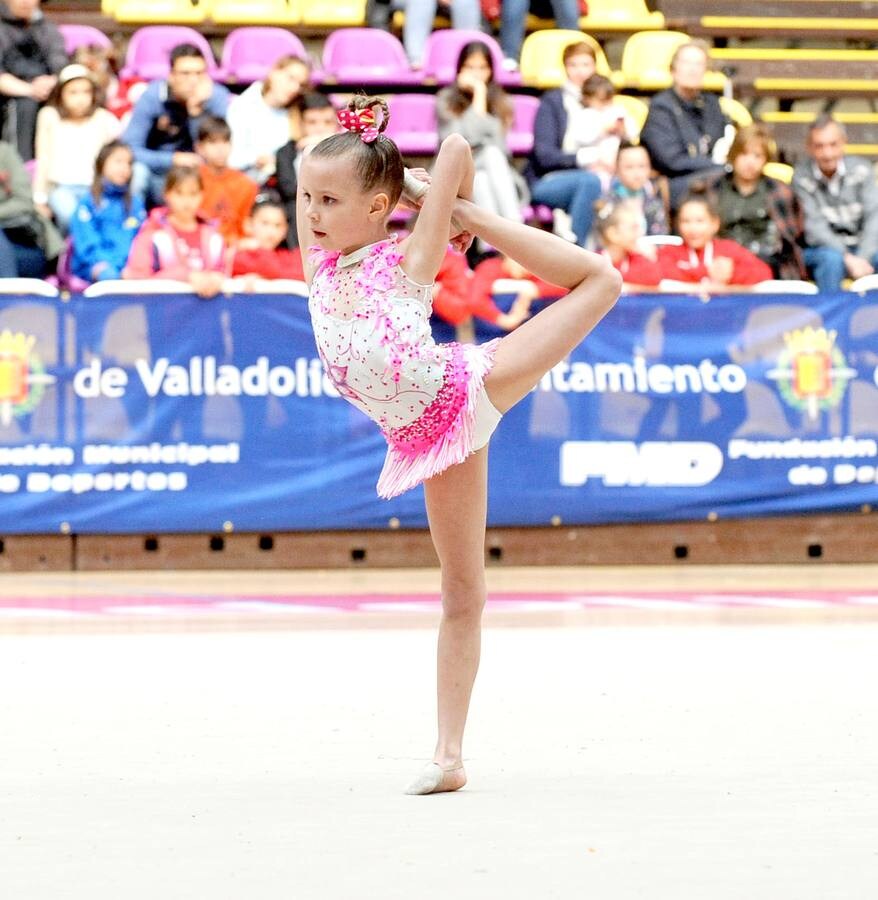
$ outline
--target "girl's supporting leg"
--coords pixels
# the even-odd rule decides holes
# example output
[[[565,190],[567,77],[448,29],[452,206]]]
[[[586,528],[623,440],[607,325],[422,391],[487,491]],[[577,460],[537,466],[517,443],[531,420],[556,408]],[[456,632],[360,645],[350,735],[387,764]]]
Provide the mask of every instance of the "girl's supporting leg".
[[[502,339],[495,353],[494,364],[485,382],[491,401],[503,413],[526,395],[546,372],[567,356],[613,306],[621,290],[621,277],[604,257],[587,251],[553,235],[530,226],[517,224],[480,209],[468,201],[458,200],[452,214],[461,225],[542,279],[570,289],[570,293],[550,305]]]
[[[442,597],[442,616],[439,633],[437,671],[438,737],[433,760],[440,768],[430,767],[436,775],[425,783],[420,779],[408,790],[412,793],[432,793],[459,789],[467,782],[462,763],[462,742],[472,690],[479,664],[481,637],[481,616],[486,596],[484,573],[484,548],[487,502],[487,446],[473,454],[466,460],[425,482],[425,500],[431,534],[441,565]]]

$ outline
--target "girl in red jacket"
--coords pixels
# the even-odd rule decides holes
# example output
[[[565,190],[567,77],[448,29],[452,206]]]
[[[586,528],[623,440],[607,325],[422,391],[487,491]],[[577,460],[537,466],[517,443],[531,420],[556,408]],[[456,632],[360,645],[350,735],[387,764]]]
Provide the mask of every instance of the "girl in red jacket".
[[[188,282],[200,297],[215,297],[222,290],[227,268],[227,250],[224,240],[217,230],[197,214],[203,199],[202,181],[198,169],[173,165],[168,174],[165,185],[165,206],[154,209],[135,237],[123,275],[126,279],[146,279],[157,278]]]
[[[652,258],[646,255],[641,244],[644,234],[642,207],[637,200],[629,199],[619,201],[603,207],[599,210],[596,220],[596,226],[603,252],[623,277],[626,291],[631,292],[656,290],[662,278],[662,272],[657,261],[654,247],[649,248]]]
[[[682,202],[677,215],[677,230],[684,243],[679,246],[663,246],[659,248],[659,261],[664,279],[698,284],[707,292],[725,292],[774,278],[770,266],[733,240],[716,238],[721,223],[716,207],[706,194],[693,193]]]

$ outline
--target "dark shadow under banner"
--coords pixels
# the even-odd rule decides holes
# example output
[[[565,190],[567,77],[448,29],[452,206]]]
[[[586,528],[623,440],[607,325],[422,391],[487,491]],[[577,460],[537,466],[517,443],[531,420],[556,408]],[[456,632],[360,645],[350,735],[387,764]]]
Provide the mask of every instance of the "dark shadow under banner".
[[[295,530],[418,527],[426,525],[421,488],[388,502],[377,499],[374,486],[384,458],[384,440],[371,422],[337,395],[320,370],[303,296],[230,296],[207,302],[188,295],[56,299],[16,296],[0,297],[0,533],[56,533]],[[491,444],[489,522],[499,526],[678,520],[857,510],[878,501],[878,307],[873,296],[727,295],[704,302],[692,296],[625,296],[591,336],[504,418]]]

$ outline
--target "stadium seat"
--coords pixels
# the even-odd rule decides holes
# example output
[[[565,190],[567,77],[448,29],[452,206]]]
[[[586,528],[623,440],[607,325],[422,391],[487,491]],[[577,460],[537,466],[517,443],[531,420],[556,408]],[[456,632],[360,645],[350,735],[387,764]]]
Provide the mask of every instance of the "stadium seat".
[[[518,94],[512,96],[514,115],[513,121],[507,135],[507,143],[509,151],[514,155],[525,155],[531,152],[534,141],[534,124],[536,115],[540,102],[538,97],[528,95]]]
[[[627,39],[623,51],[621,63],[621,80],[625,87],[646,91],[656,91],[671,87],[670,61],[677,48],[691,39],[684,32],[668,31],[647,31],[633,34]],[[710,91],[722,91],[728,79],[721,72],[709,72],[705,76],[704,89]]]
[[[148,26],[138,29],[130,38],[126,54],[125,63],[120,73],[122,77],[137,77],[147,80],[166,78],[169,71],[169,55],[174,47],[183,43],[190,43],[201,49],[207,63],[207,68],[212,77],[217,77],[218,69],[208,41],[198,32],[188,27],[168,25],[170,26]]]
[[[263,79],[277,59],[289,55],[308,60],[308,55],[300,39],[290,31],[281,28],[253,26],[237,28],[229,33],[224,42],[218,77],[224,81],[242,84],[247,84]]]
[[[648,9],[644,0],[589,0],[587,15],[581,17],[579,23],[581,29],[589,33],[620,32],[632,33],[645,30],[665,28],[665,16],[660,12],[652,12]]]
[[[612,72],[603,50],[598,42],[591,36],[582,32],[562,29],[548,29],[529,34],[523,43],[520,59],[520,70],[523,83],[530,87],[545,89],[559,87],[566,78],[562,56],[565,48],[574,43],[585,42],[591,45],[595,50],[597,62],[596,72],[607,77],[612,77]]]
[[[365,28],[341,28],[330,33],[324,45],[323,56],[324,80],[339,83],[357,85],[389,84],[398,85],[411,85],[422,81],[422,74],[413,72],[400,41],[388,32],[379,29]]]
[[[503,54],[499,45],[493,37],[480,31],[474,31],[459,29],[442,29],[431,32],[426,44],[423,71],[424,77],[442,86],[455,82],[457,61],[462,47],[473,41],[481,41],[491,49],[491,53],[495,80],[500,84],[506,86],[512,86],[521,84],[521,75],[517,72],[510,72],[503,68]]]
[[[300,22],[301,13],[299,0],[205,0],[209,5],[209,17],[215,24],[230,25],[283,25],[292,26]]]
[[[201,0],[114,0],[112,16],[120,23],[153,23],[157,22],[171,24],[198,24],[204,22],[207,16],[207,4]]]
[[[817,37],[825,38],[827,34],[833,34],[843,39],[862,38],[874,39],[878,31],[878,18],[837,17],[830,15],[803,17],[777,15],[759,16],[701,16],[699,30],[703,33],[740,37],[764,36],[769,35]],[[867,4],[857,4],[863,8]]]
[[[364,25],[366,21],[366,0],[317,0],[300,0],[301,14],[301,24],[309,26],[320,26],[330,28],[354,27]]]
[[[792,166],[785,163],[775,162],[767,162],[763,168],[763,175],[786,184],[791,184],[794,170]]]
[[[641,98],[622,94],[617,94],[614,99],[614,103],[623,108],[627,114],[632,119],[636,126],[639,134],[646,120],[649,109],[648,103]]]
[[[101,4],[100,9],[102,14],[109,17],[112,17],[118,0],[101,0]]]
[[[718,99],[723,112],[736,127],[741,127],[751,125],[753,121],[752,115],[743,103],[731,97],[723,96]]]
[[[403,155],[425,156],[434,154],[438,146],[438,139],[435,95],[430,94],[398,94],[387,97],[391,116],[386,134],[395,141]]]
[[[65,50],[70,57],[79,47],[96,46],[107,49],[112,48],[112,41],[108,36],[96,28],[87,25],[69,24],[60,24],[59,28],[64,40]]]

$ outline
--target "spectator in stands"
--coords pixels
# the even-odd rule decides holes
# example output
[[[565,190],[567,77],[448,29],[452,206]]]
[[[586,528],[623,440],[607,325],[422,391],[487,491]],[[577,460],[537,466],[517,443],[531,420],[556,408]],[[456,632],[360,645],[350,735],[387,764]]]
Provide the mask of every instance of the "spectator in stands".
[[[500,6],[500,42],[504,57],[504,66],[509,69],[517,68],[525,33],[527,16],[531,10],[542,18],[554,18],[556,27],[560,29],[579,30],[580,0],[512,0],[504,0]]]
[[[404,6],[405,16],[403,31],[403,42],[407,56],[412,67],[416,69],[423,67],[425,47],[429,36],[433,30],[437,7],[437,0],[405,0]],[[445,7],[450,6],[452,28],[467,30],[481,30],[481,13],[479,0],[449,0],[441,5]]]
[[[505,331],[513,330],[530,317],[532,304],[539,299],[556,299],[566,293],[563,289],[540,279],[526,270],[514,260],[506,256],[494,256],[480,262],[473,271],[470,299],[470,310],[472,315],[490,323]],[[519,282],[516,295],[507,313],[493,301],[494,283],[502,279],[511,279]]]
[[[133,104],[146,87],[145,82],[136,76],[119,77],[117,59],[114,49],[95,45],[83,45],[76,48],[71,61],[85,66],[90,72],[103,98],[103,104],[114,116],[121,119],[131,111]]]
[[[627,199],[604,205],[599,211],[596,220],[596,228],[603,252],[622,275],[627,293],[656,288],[662,279],[662,273],[654,251],[651,258],[644,254],[644,237],[642,209],[635,199]]]
[[[570,122],[568,130],[571,136],[571,149],[577,154],[583,149],[583,159],[588,159],[586,168],[598,175],[606,191],[615,172],[618,150],[622,140],[632,140],[636,138],[636,125],[621,106],[615,104],[615,89],[611,81],[604,76],[593,74],[582,85],[582,108],[576,111]]]
[[[94,177],[95,160],[104,145],[118,136],[120,129],[119,120],[100,105],[100,97],[90,71],[81,65],[71,64],[62,69],[48,104],[39,111],[37,119],[36,144],[36,168],[34,182],[34,201],[41,213],[47,216],[54,214],[55,220],[62,232],[66,232],[79,203],[88,193]]]
[[[245,235],[235,249],[232,267],[232,277],[246,277],[245,290],[254,290],[256,279],[278,279],[305,280],[300,249],[290,250],[285,246],[289,224],[283,203],[274,195],[266,194],[257,197],[245,225]]]
[[[99,151],[94,167],[94,177],[90,191],[79,205],[70,223],[70,234],[72,246],[71,272],[78,277],[89,282],[119,279],[128,259],[132,243],[146,216],[142,200],[131,193],[131,181],[134,161],[131,149],[121,141],[116,140],[107,144]]]
[[[820,290],[829,292],[838,290],[845,275],[855,279],[871,274],[878,269],[878,189],[872,164],[863,158],[845,155],[846,135],[843,125],[829,116],[820,116],[810,126],[807,143],[808,159],[796,165],[792,186],[804,211],[805,262]]]
[[[45,19],[39,7],[39,0],[7,0],[0,3],[0,95],[4,100],[2,138],[15,144],[22,159],[28,161],[33,159],[37,113],[40,105],[48,99],[57,82],[57,75],[68,62],[62,35],[54,24]]]
[[[446,252],[435,279],[432,290],[432,313],[445,323],[455,327],[469,320],[471,316],[470,297],[472,282],[472,274],[464,254],[449,246]]]
[[[276,152],[290,140],[300,137],[300,102],[303,94],[310,89],[311,69],[307,62],[295,56],[286,55],[276,60],[264,81],[252,83],[240,96],[233,98],[229,106],[228,121],[232,131],[232,154],[229,165],[243,171],[261,185],[276,171]]]
[[[595,73],[595,51],[589,43],[582,41],[567,46],[562,54],[567,79],[561,88],[545,92],[541,99],[534,125],[534,145],[526,172],[530,181],[532,202],[563,210],[570,216],[570,226],[577,242],[584,247],[591,231],[595,202],[601,194],[601,180],[586,168],[590,160],[588,153],[575,153],[571,150],[572,136],[569,126],[582,106],[581,93],[584,82]]]
[[[277,153],[277,187],[291,225],[286,245],[292,249],[298,245],[295,224],[295,214],[298,174],[303,157],[318,143],[338,130],[337,112],[330,100],[323,94],[312,92],[303,96],[300,103],[301,125],[301,136],[296,140],[289,140]]]
[[[663,279],[699,284],[705,292],[722,292],[772,279],[772,271],[768,265],[752,253],[733,240],[717,238],[720,226],[719,214],[712,200],[706,193],[697,192],[689,195],[681,204],[677,214],[677,230],[684,243],[678,246],[667,245],[659,247],[658,253]]]
[[[200,49],[190,44],[180,44],[170,53],[170,72],[166,81],[160,80],[151,82],[135,104],[124,138],[133,150],[136,159],[133,189],[136,194],[146,196],[148,204],[160,202],[162,186],[171,167],[179,166],[198,167],[200,160],[193,150],[199,122],[203,115],[226,116],[230,95],[226,87],[214,83],[207,71],[207,64]]]
[[[166,178],[165,193],[166,207],[154,208],[134,240],[128,262],[123,272],[123,278],[130,279],[160,278],[188,282],[199,296],[207,298],[216,296],[222,290],[227,260],[226,244],[218,231],[197,214],[203,203],[203,186],[198,168],[183,166],[172,166]]]
[[[56,259],[63,246],[63,241],[52,223],[38,212],[34,206],[30,179],[16,148],[8,142],[0,141],[0,277],[42,277],[47,273],[48,263]]]
[[[716,198],[721,224],[719,236],[736,241],[768,264],[777,278],[800,279],[806,277],[802,252],[803,226],[800,204],[789,186],[763,175],[764,165],[776,157],[775,143],[767,126],[759,123],[738,129],[729,152],[728,163],[730,169],[716,185]]]
[[[229,167],[228,162],[231,151],[231,131],[226,121],[216,117],[206,116],[200,121],[195,149],[202,162],[200,172],[203,188],[203,200],[199,212],[206,220],[211,221],[229,245],[234,245],[244,234],[244,223],[249,216],[258,191],[257,184],[240,171]]]
[[[605,196],[610,203],[622,200],[631,200],[637,203],[641,213],[641,221],[644,234],[653,235],[666,235],[670,232],[666,193],[667,188],[665,179],[651,179],[652,166],[648,152],[644,146],[623,141],[619,147],[616,163],[616,173]]]
[[[722,111],[717,97],[701,90],[708,65],[708,47],[703,41],[693,40],[678,47],[671,60],[672,87],[655,95],[650,102],[649,112],[640,135],[641,142],[647,149],[657,171],[669,179],[671,209],[676,210],[694,180],[708,181],[720,177],[731,137],[731,127]]]
[[[455,84],[442,89],[437,96],[437,116],[440,141],[452,133],[460,133],[472,147],[475,170],[473,199],[480,206],[513,221],[522,222],[522,202],[527,200],[526,184],[511,162],[506,141],[506,132],[512,122],[513,112],[511,100],[495,80],[490,49],[482,41],[467,43],[461,50],[458,58]]]

